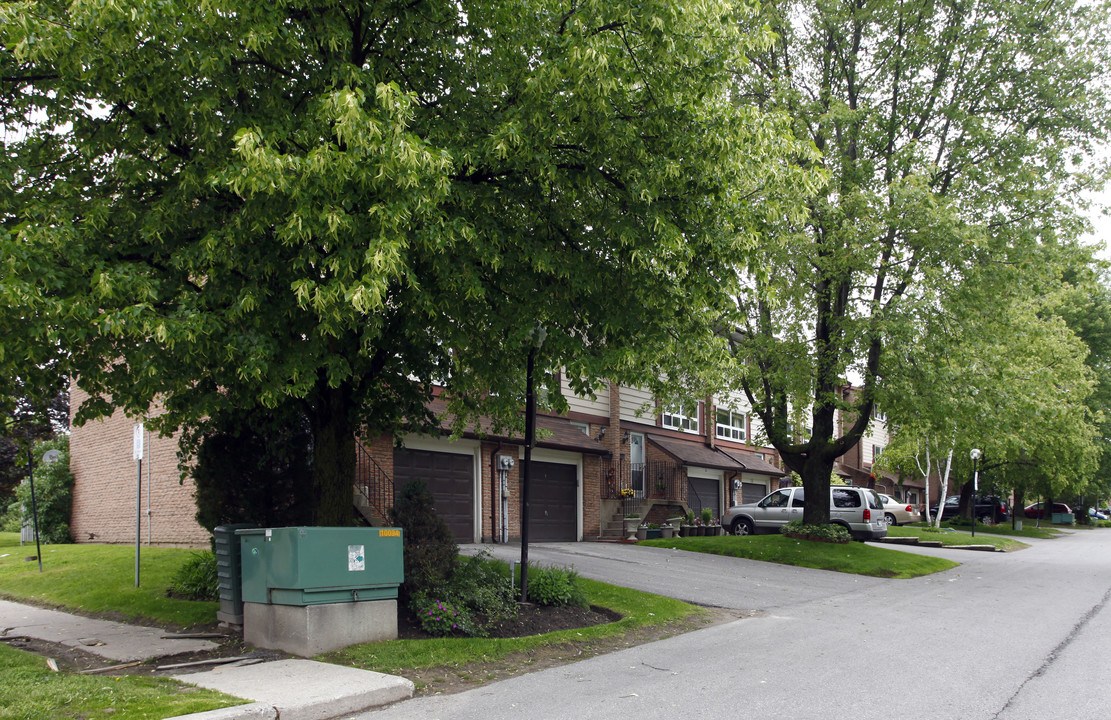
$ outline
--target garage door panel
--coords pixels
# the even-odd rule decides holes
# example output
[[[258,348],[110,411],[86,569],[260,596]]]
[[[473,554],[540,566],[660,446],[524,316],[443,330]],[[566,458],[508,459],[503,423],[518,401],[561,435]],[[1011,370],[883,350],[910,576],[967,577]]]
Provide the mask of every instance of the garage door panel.
[[[467,455],[407,449],[394,449],[394,477],[396,494],[410,480],[424,481],[432,495],[436,513],[444,519],[458,542],[471,543],[474,539],[474,499],[473,456]]]
[[[720,513],[720,481],[713,479],[690,477],[688,481],[688,504],[693,512],[700,513],[703,508],[709,507],[716,518]]]
[[[530,541],[577,541],[578,482],[576,466],[534,461],[531,466],[529,513],[529,531]]]

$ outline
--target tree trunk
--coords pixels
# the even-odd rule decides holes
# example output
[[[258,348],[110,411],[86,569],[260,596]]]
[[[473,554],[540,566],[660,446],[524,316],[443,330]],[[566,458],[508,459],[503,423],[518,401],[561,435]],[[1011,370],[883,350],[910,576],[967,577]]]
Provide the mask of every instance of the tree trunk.
[[[962,522],[972,522],[974,519],[975,499],[973,496],[973,482],[971,480],[961,485],[960,500],[960,512],[959,516]]]
[[[830,515],[830,481],[834,460],[822,460],[822,453],[811,453],[806,459],[801,476],[805,493],[805,503],[803,517],[803,522],[807,524],[823,525],[829,523]]]
[[[355,433],[357,429],[351,413],[350,387],[345,384],[337,388],[324,387],[317,391],[311,418],[314,442],[313,457],[313,496],[315,504],[313,515],[317,526],[348,526],[353,524],[353,486],[355,474]]]

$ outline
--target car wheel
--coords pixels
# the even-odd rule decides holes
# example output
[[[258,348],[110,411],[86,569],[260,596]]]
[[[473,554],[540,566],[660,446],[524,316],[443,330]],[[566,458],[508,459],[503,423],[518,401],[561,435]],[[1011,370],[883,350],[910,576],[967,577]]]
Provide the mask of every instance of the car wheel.
[[[894,515],[890,513],[886,513],[885,516],[886,524],[889,526],[895,526],[899,523],[897,523]]]
[[[731,533],[734,535],[745,536],[754,534],[754,529],[751,520],[743,518],[737,518],[733,523],[731,527]]]

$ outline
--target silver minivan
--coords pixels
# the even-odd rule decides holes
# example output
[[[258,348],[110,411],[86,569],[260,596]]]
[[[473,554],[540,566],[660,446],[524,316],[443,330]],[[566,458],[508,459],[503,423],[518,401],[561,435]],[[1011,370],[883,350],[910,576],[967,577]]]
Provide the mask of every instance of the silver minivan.
[[[778,532],[780,527],[793,520],[802,520],[805,503],[805,492],[803,487],[789,487],[774,491],[756,503],[743,504],[729,508],[722,520],[722,525],[731,533],[737,535]],[[855,540],[881,539],[887,535],[887,526],[884,515],[882,499],[875,490],[853,486],[830,486],[830,523],[844,526]]]

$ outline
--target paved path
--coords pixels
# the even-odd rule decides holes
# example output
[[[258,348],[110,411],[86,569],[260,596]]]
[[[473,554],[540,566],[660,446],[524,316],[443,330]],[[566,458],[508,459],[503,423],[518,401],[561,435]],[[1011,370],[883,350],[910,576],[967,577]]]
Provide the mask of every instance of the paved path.
[[[544,718],[672,718],[676,716],[879,720],[893,717],[986,720],[1104,717],[1102,690],[1111,671],[1106,645],[1111,633],[1111,531],[1093,530],[1050,541],[1033,541],[1030,549],[1009,553],[975,553],[944,549],[928,552],[964,563],[958,568],[916,580],[883,580],[656,549],[616,545],[568,544],[530,547],[530,559],[543,563],[574,564],[580,574],[708,604],[759,611],[758,616],[516,678],[455,695],[414,698],[359,718],[539,719]],[[498,547],[492,553],[509,557],[520,548]]]
[[[161,638],[167,632],[162,629],[87,618],[56,611],[4,601],[0,601],[0,635],[21,635],[78,649],[121,663],[169,656],[183,653],[208,651],[219,647],[209,640]]]

